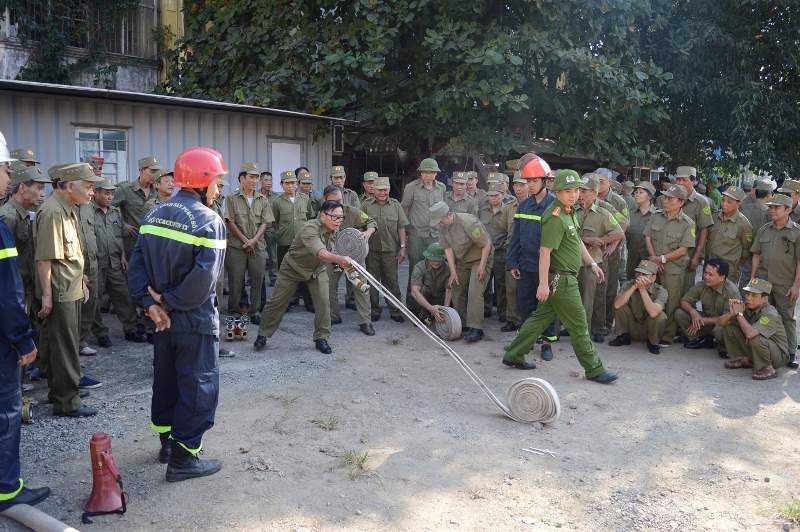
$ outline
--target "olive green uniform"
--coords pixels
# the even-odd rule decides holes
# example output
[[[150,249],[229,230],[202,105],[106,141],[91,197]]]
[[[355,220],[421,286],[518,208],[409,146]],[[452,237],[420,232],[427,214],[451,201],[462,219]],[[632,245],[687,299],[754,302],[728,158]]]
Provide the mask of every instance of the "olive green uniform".
[[[125,223],[138,229],[140,227],[142,218],[148,211],[145,206],[148,200],[152,197],[157,194],[155,187],[151,184],[148,195],[144,193],[138,177],[136,180],[123,182],[118,184],[112,206],[117,207],[121,210]],[[131,236],[124,230],[124,241],[126,257],[130,258],[132,254],[138,236]]]
[[[748,309],[744,310],[744,317],[760,334],[752,338],[748,339],[742,330],[735,316],[723,330],[723,335],[730,355],[740,357],[746,356],[752,361],[753,367],[757,370],[770,365],[777,369],[783,366],[788,362],[786,329],[781,326],[781,315],[771,304],[767,303],[758,310],[754,312]]]
[[[666,289],[657,283],[652,283],[647,291],[652,302],[662,307],[662,312],[654,318],[649,315],[639,289],[635,290],[626,304],[615,310],[615,331],[617,335],[629,334],[632,340],[640,341],[646,340],[653,345],[657,345],[663,334],[666,326],[667,318],[666,314],[663,310],[666,306],[668,298],[668,293]],[[622,284],[619,291],[618,296],[624,293],[637,283],[634,278]]]
[[[604,334],[606,330],[610,331],[613,325],[614,310],[613,303],[619,283],[619,271],[623,241],[617,244],[616,250],[607,257],[603,258],[602,262],[597,261],[604,273],[605,282],[599,284],[595,283],[594,307],[592,313],[587,312],[587,320],[591,329],[600,334]],[[627,205],[619,195],[610,190],[605,200],[597,198],[596,203],[607,211],[615,218],[624,233],[629,226]]]
[[[94,212],[97,253],[98,300],[107,294],[116,311],[116,315],[122,324],[125,333],[135,333],[139,321],[134,308],[131,304],[126,276],[121,267],[121,258],[123,250],[123,238],[124,229],[121,211],[114,207],[109,207],[105,213],[96,203],[92,201],[91,206]],[[97,338],[108,335],[109,329],[103,323],[99,305],[96,304],[91,332]]]
[[[557,315],[570,335],[570,339],[575,353],[588,378],[596,377],[606,371],[589,335],[585,309],[582,304],[576,275],[582,264],[582,248],[579,233],[579,227],[572,208],[568,208],[556,198],[541,216],[541,247],[551,248],[550,259],[550,271],[573,272],[569,274],[560,274],[555,294],[551,293],[547,300],[539,303],[536,309],[523,324],[504,356],[504,360],[513,363],[525,363],[525,354],[530,351],[536,341]],[[555,274],[551,272],[548,276],[549,282],[554,279]]]
[[[488,196],[485,190],[480,188],[476,188],[475,194],[470,194],[468,190],[464,193],[472,199],[479,209],[488,202]]]
[[[451,212],[458,213],[466,213],[478,217],[478,206],[466,192],[459,200],[455,199],[452,191],[448,191],[445,197],[445,201],[450,209]]]
[[[742,262],[750,257],[750,248],[753,238],[752,226],[745,216],[736,210],[728,220],[724,220],[721,209],[713,215],[714,224],[709,229],[707,243],[705,249],[705,260],[720,259],[726,261],[730,265],[728,279],[738,286],[739,276],[739,269]]]
[[[800,226],[789,219],[785,226],[779,230],[773,222],[766,224],[758,231],[751,248],[751,253],[759,255],[760,264],[758,269],[751,277],[765,280],[773,284],[769,300],[779,314],[785,328],[786,337],[788,341],[788,354],[792,355],[796,353],[797,338],[794,311],[796,302],[786,295],[793,284],[800,259]]]
[[[94,319],[98,298],[98,264],[97,259],[98,247],[95,228],[95,217],[91,203],[86,205],[79,205],[74,208],[79,221],[79,233],[84,256],[84,272],[88,279],[89,299],[81,306],[81,322],[79,344],[81,348],[87,347]]]
[[[582,265],[578,274],[578,286],[586,313],[587,323],[594,328],[595,333],[604,334],[605,324],[605,291],[599,292],[597,280],[590,266]],[[575,214],[580,230],[579,234],[581,238],[586,237],[594,237],[599,238],[622,233],[623,231],[615,215],[594,202],[587,211],[577,205],[575,209]],[[605,245],[588,250],[594,262],[600,265],[604,262],[604,255]],[[595,320],[594,313],[600,313]],[[613,321],[613,317],[608,321]]]
[[[758,230],[766,224],[771,222],[767,205],[761,201],[755,201],[751,200],[749,194],[743,202],[739,210],[748,220],[752,226],[752,230],[754,237]],[[748,284],[751,277],[752,265],[752,257],[750,256],[740,268],[739,288],[743,288]]]
[[[476,217],[468,214],[460,213],[452,213],[453,221],[450,227],[440,229],[439,244],[444,250],[452,248],[456,262],[455,267],[459,282],[451,285],[453,305],[465,326],[474,329],[483,329],[484,292],[492,273],[493,259],[493,248],[490,237],[486,229]],[[479,281],[477,277],[477,270],[480,264],[483,246],[491,246],[486,262],[484,279]]]
[[[278,260],[279,268],[283,258],[293,243],[302,226],[309,220],[313,218],[313,212],[309,197],[301,193],[296,194],[294,202],[284,194],[280,195],[273,200],[272,205],[272,210],[275,224],[277,224],[276,229],[276,237]]]
[[[484,313],[491,313],[492,307],[493,294],[496,294],[498,316],[506,316],[507,308],[507,299],[505,279],[506,269],[506,253],[508,233],[507,226],[503,224],[503,207],[502,203],[496,214],[492,209],[491,205],[488,201],[480,210],[478,218],[488,232],[494,248],[492,267],[492,275],[488,280],[484,296]]]
[[[698,311],[702,317],[719,317],[726,313],[729,307],[729,301],[732,299],[736,300],[740,299],[740,293],[736,284],[728,278],[714,291],[702,281],[693,286],[680,300],[685,301],[694,308],[699,301],[702,307]],[[688,337],[690,341],[694,341],[698,336],[712,334],[717,341],[717,348],[720,353],[727,352],[722,332],[723,328],[711,325],[706,325],[695,335],[689,335],[688,330],[692,323],[691,316],[679,307],[674,314],[674,319]]]
[[[444,306],[444,304],[447,288],[447,282],[449,278],[449,272],[445,261],[438,269],[432,268],[426,258],[415,265],[410,280],[410,285],[419,287],[420,294],[433,306]],[[427,318],[427,310],[420,307],[419,317],[422,319]]]
[[[403,301],[399,287],[397,254],[401,243],[398,234],[399,229],[408,225],[408,220],[400,202],[392,198],[388,198],[385,204],[381,205],[374,197],[364,201],[361,208],[370,218],[376,221],[378,229],[371,237],[369,241],[369,252],[366,259],[367,269],[386,289],[400,301]],[[382,310],[380,304],[380,295],[377,289],[370,289],[371,315],[380,316]],[[387,302],[391,316],[398,316],[402,314],[393,304]]]
[[[309,198],[312,208],[313,213],[313,217],[317,216],[320,210],[321,205],[324,201],[319,197],[312,194],[306,194]]]
[[[12,197],[0,209],[0,217],[6,224],[13,234],[18,255],[17,261],[26,297],[26,309],[30,314],[33,307],[34,281],[36,274],[36,266],[34,256],[34,239],[32,233],[32,225],[30,213]]]
[[[646,214],[637,206],[629,210],[630,220],[630,225],[626,235],[626,244],[628,253],[627,266],[627,278],[631,280],[635,279],[635,269],[641,261],[648,258],[648,254],[646,249],[644,232],[652,217],[655,207],[651,204]]]
[[[330,311],[329,309],[330,320],[335,322],[341,320],[341,314],[338,302],[338,288],[341,277],[342,279],[343,270],[334,271],[333,264],[326,264],[328,280],[329,294],[328,292]],[[339,230],[353,227],[362,230],[373,228],[377,229],[377,224],[372,218],[360,209],[345,205],[344,208],[344,219]],[[360,325],[371,322],[370,317],[370,299],[369,294],[356,290],[354,296]],[[365,266],[363,259],[359,264]],[[351,284],[346,279],[346,284]]]
[[[712,209],[710,200],[693,190],[687,197],[687,199],[681,210],[686,215],[690,217],[695,224],[695,243],[690,248],[688,254],[690,259],[695,251],[697,238],[703,228],[709,228],[713,225],[714,221],[712,217]],[[688,263],[681,295],[687,293],[696,282],[697,271],[688,271]]]
[[[272,337],[279,326],[291,300],[299,284],[304,282],[308,285],[315,308],[313,340],[328,339],[330,335],[330,316],[328,278],[325,265],[317,256],[320,250],[332,251],[338,232],[330,232],[324,227],[319,219],[312,219],[303,224],[284,258],[279,269],[278,277],[272,293],[261,315],[261,324],[256,335]]]
[[[229,298],[228,303],[228,315],[240,316],[239,303],[246,270],[250,279],[250,305],[248,314],[252,316],[257,315],[261,306],[261,292],[266,266],[266,244],[262,237],[255,243],[255,256],[249,256],[241,240],[228,229],[227,234],[227,251],[225,255],[225,268],[228,275]],[[251,204],[240,188],[226,198],[224,222],[235,224],[247,240],[255,237],[261,225],[272,226],[273,214],[266,196],[255,190]]]
[[[358,195],[354,190],[342,187],[343,193],[343,200],[342,204],[350,206],[359,210],[361,202]]]
[[[156,191],[155,193],[151,193],[150,199],[146,201],[144,208],[146,214],[148,212],[158,205],[163,201]]]
[[[655,255],[659,257],[667,254],[681,247],[688,247],[691,253],[691,247],[695,245],[696,237],[695,225],[691,218],[680,211],[670,220],[665,211],[658,209],[653,214],[649,224],[645,231],[645,236],[650,237]],[[663,339],[672,342],[676,333],[677,326],[673,316],[679,305],[687,267],[689,260],[689,253],[676,259],[667,261],[663,266],[663,271],[658,274],[657,282],[667,290],[669,296],[665,310],[667,317],[667,324]]]
[[[264,238],[266,245],[266,249],[269,262],[269,276],[272,282],[277,278],[278,266],[277,254],[276,231],[271,223],[266,229],[264,233]],[[266,197],[271,209],[275,199],[280,195],[269,189],[266,194],[261,193]],[[313,197],[310,198],[313,209],[314,204]],[[314,217],[318,212],[318,207],[314,212]]]
[[[518,327],[521,325],[521,317],[516,303],[517,281],[507,269],[507,265],[504,265],[506,269],[504,273],[505,277],[506,295],[506,319]],[[514,223],[514,218],[519,205],[519,201],[516,197],[503,206],[501,222],[506,231],[506,242],[510,241]],[[504,249],[504,255],[506,250]]]
[[[216,291],[218,311],[221,310],[222,306],[224,291],[224,284],[225,274],[224,261],[216,282],[215,293]],[[212,202],[211,208],[223,221],[224,226],[224,216],[223,201],[224,197],[221,195]],[[220,323],[222,323],[223,312],[218,312],[220,317]],[[226,233],[227,231],[227,225],[226,227]]]
[[[41,204],[34,221],[34,232],[36,236],[35,257],[36,261],[50,261],[51,271],[51,288],[53,307],[50,315],[43,320],[40,335],[41,369],[47,376],[50,395],[54,402],[53,413],[67,413],[82,406],[78,385],[81,375],[79,355],[79,339],[81,316],[81,300],[83,296],[84,255],[79,234],[79,221],[74,211],[60,193],[54,192]],[[37,276],[36,297],[41,299],[43,294],[40,281]]]
[[[797,202],[792,209],[790,213],[790,218],[793,222],[798,223],[800,220],[800,202]]]
[[[421,178],[410,182],[404,189],[401,204],[406,211],[409,224],[407,228],[407,259],[409,263],[409,272],[411,272],[416,263],[424,259],[423,253],[431,243],[437,242],[438,236],[438,227],[430,227],[430,207],[436,203],[445,199],[446,187],[441,182],[434,180],[430,191],[425,187]],[[410,274],[406,297],[406,305],[413,309],[416,305],[410,296]]]

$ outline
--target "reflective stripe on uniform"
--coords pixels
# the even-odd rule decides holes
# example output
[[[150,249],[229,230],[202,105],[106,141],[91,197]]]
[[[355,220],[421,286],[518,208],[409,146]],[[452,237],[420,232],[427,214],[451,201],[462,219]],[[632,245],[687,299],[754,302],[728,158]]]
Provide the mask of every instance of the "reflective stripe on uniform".
[[[9,258],[16,257],[18,256],[18,252],[16,248],[14,247],[10,247],[12,248],[1,249],[0,252],[0,260]]]
[[[23,481],[21,477],[19,480],[19,488],[13,492],[12,492],[8,494],[0,494],[0,501],[7,501],[12,499],[18,495],[21,491],[23,487]]]
[[[167,433],[171,431],[171,426],[158,426],[151,422],[151,429],[156,432],[160,434]]]
[[[524,214],[520,213],[516,213],[513,218],[527,219],[534,220],[538,221],[541,220],[541,216],[535,215]]]
[[[178,442],[179,445],[189,452],[194,455],[198,454],[202,449],[202,442],[201,445],[196,449],[192,449],[188,448],[184,443]]]
[[[214,249],[227,249],[227,239],[220,240],[194,236],[175,230],[163,227],[159,227],[151,225],[143,225],[140,229],[140,234],[149,234],[191,245],[211,248]]]

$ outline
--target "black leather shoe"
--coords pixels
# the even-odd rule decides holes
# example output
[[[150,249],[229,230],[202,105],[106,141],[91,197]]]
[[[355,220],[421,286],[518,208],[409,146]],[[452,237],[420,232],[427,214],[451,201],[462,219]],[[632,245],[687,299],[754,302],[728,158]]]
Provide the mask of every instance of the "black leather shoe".
[[[354,303],[346,303],[345,308],[351,310],[357,310],[356,304]]]
[[[506,323],[507,319],[506,315],[500,315],[498,319],[498,321],[502,323]]]
[[[603,343],[604,341],[604,337],[603,335],[599,333],[595,333],[592,337],[592,340],[596,343]]]
[[[588,380],[604,384],[608,384],[618,379],[618,375],[608,372],[604,372]]]
[[[631,345],[631,338],[629,334],[623,334],[618,336],[614,339],[610,341],[608,345],[614,347],[626,345]]]
[[[142,333],[138,331],[133,332],[125,333],[125,340],[135,343],[143,343],[149,340],[148,339],[147,335]],[[98,344],[100,341],[98,338]],[[109,347],[110,345],[110,339],[109,341]],[[104,338],[108,338],[107,336]]]
[[[300,298],[298,297],[293,297],[290,301],[288,305],[288,309],[289,308],[293,307],[299,304]]]
[[[789,360],[787,364],[787,367],[792,368],[798,368],[800,365],[798,362],[797,356],[794,354],[790,354],[789,356]]]
[[[317,350],[325,354],[329,354],[332,353],[332,350],[326,339],[319,339],[315,341],[315,346]]]
[[[502,363],[507,366],[522,370],[532,370],[536,368],[535,364],[527,362],[520,363],[516,363],[503,359]]]
[[[260,325],[261,323],[261,315],[259,314],[255,314],[257,315],[250,316],[250,323],[254,324],[255,325]]]
[[[111,347],[112,343],[110,339],[107,335],[106,335],[99,337],[97,340],[98,346],[106,348]]]
[[[169,463],[172,453],[171,442],[169,437],[169,433],[160,433],[159,435],[161,446],[158,457],[159,463],[165,464]]]
[[[342,319],[339,319],[335,320],[331,320],[331,325],[335,325],[342,324]]]
[[[219,471],[223,464],[217,459],[200,460],[197,456],[190,453],[172,439],[172,450],[166,473],[166,480],[169,482],[176,482],[210,475]]]
[[[482,329],[473,328],[464,338],[465,341],[471,342],[480,340],[484,338],[484,333]]]
[[[551,361],[553,358],[553,353],[550,344],[543,344],[541,350],[541,356],[542,360],[547,361]]]
[[[0,502],[0,513],[17,504],[35,505],[46,499],[51,493],[50,488],[46,487],[32,489],[23,486],[17,495],[10,499]]]
[[[364,323],[359,326],[360,331],[364,334],[368,336],[374,336],[375,332],[373,327],[371,323]]]
[[[306,305],[305,306],[305,310],[310,313],[315,313],[315,308],[313,304],[308,304]]]
[[[569,332],[564,328],[562,328],[559,332],[559,336],[568,337],[570,336]]]
[[[266,337],[264,336],[258,335],[254,343],[254,347],[258,349],[266,347]]]
[[[688,343],[690,342],[689,338],[686,335],[682,334],[680,335],[675,337],[675,343],[679,343],[683,344]]]
[[[693,349],[713,348],[713,337],[705,336],[701,336],[692,341],[684,343],[683,346],[684,348]]]
[[[660,347],[657,345],[651,344],[648,339],[647,344],[648,349],[651,354],[659,355],[660,353]]]
[[[381,316],[380,314],[371,314],[371,320],[372,322],[376,322],[380,320]]]
[[[729,359],[730,357],[728,353],[723,351],[722,352],[718,352],[718,356],[723,359]]]
[[[153,333],[146,333],[146,341],[151,344],[154,344],[154,337]]]
[[[396,316],[391,316],[391,319],[396,322],[399,323],[404,323],[405,321],[404,317],[401,315],[394,315]]]
[[[69,417],[73,417],[78,418],[95,416],[99,412],[95,409],[84,405],[80,407],[68,412],[58,413],[53,412],[55,416]]]
[[[499,329],[503,332],[509,332],[516,331],[519,327],[512,322],[511,321],[507,321],[504,326]]]
[[[484,318],[487,318],[491,316],[491,311],[484,311]]]

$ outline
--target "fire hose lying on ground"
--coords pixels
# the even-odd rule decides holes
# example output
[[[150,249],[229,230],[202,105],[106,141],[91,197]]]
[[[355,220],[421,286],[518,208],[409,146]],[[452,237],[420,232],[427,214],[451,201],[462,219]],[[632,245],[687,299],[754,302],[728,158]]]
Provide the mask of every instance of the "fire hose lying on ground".
[[[467,374],[500,409],[508,417],[516,421],[526,423],[539,422],[546,424],[556,421],[560,413],[560,402],[555,389],[545,380],[538,378],[526,378],[513,383],[506,396],[507,405],[498,399],[478,376],[447,342],[435,334],[413,313],[409,309],[374,278],[359,262],[363,261],[368,252],[367,243],[356,228],[341,229],[334,248],[334,253],[352,258],[352,269],[346,272],[348,280],[360,291],[367,293],[371,287],[377,290],[430,339],[441,347],[456,361]],[[447,307],[438,307],[445,310],[445,323],[436,322],[437,332],[448,340],[460,337],[461,323],[454,309]]]

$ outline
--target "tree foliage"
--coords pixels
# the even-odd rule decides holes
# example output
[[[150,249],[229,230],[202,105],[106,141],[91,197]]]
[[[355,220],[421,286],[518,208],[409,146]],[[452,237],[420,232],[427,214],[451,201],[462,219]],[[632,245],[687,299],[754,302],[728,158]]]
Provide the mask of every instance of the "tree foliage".
[[[660,95],[671,76],[644,52],[650,33],[665,26],[671,3],[664,0],[510,0],[503,2],[484,0],[355,0],[348,2],[301,0],[290,2],[272,0],[186,1],[187,18],[186,33],[172,54],[168,80],[159,90],[183,96],[285,108],[361,119],[397,138],[401,146],[415,154],[432,142],[437,146],[444,142],[473,151],[505,154],[522,140],[536,137],[556,140],[562,153],[582,152],[597,159],[625,163],[636,157],[660,154],[661,146],[649,140],[655,127],[667,118]]]

